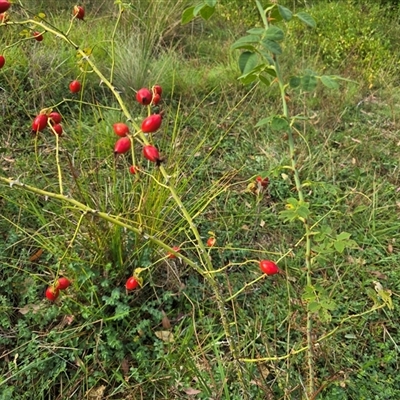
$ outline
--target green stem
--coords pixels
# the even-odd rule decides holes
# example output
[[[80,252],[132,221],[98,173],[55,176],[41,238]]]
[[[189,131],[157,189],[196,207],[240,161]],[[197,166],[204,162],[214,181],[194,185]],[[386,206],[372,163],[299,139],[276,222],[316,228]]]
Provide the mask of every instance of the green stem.
[[[308,395],[311,396],[315,391],[315,375],[313,358],[312,319],[312,313],[308,311],[307,314],[307,347],[308,379]],[[304,196],[300,177],[295,156],[295,142],[292,128],[288,128],[288,140],[290,160],[299,201],[304,203]],[[307,274],[306,276],[307,286],[312,286],[311,249],[311,229],[307,219],[302,219],[305,232],[305,263]],[[280,69],[279,62],[275,59],[275,66],[280,92],[284,117],[289,121],[290,117],[286,99],[286,87],[284,84]]]

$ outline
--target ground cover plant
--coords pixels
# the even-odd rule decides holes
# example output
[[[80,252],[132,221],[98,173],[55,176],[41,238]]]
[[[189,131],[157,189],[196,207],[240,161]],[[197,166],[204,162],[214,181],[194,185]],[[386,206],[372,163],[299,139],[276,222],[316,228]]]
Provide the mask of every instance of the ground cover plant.
[[[398,44],[384,38],[389,22],[396,28],[391,4],[357,6],[351,2],[323,2],[307,7],[300,2],[256,2],[245,6],[238,1],[206,1],[196,4],[166,0],[155,7],[153,2],[103,4],[65,2],[65,9],[49,2],[12,3],[0,0],[0,84],[1,88],[0,207],[0,341],[0,398],[102,399],[171,398],[223,399],[346,399],[395,398],[399,396],[397,308],[399,288],[399,144],[395,62],[381,63]],[[376,42],[366,48],[357,46],[349,17],[356,16],[361,34]],[[341,42],[331,49],[324,39],[331,31],[342,32]],[[387,19],[372,30],[362,17],[372,21]],[[317,25],[319,18],[333,25]],[[337,12],[338,26],[330,17]],[[342,54],[352,53],[341,63]]]

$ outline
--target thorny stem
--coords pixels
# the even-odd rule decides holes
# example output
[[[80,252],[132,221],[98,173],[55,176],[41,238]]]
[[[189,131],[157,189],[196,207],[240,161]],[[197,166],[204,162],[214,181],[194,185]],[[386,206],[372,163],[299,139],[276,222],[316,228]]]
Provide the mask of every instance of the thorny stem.
[[[167,184],[172,197],[187,221],[194,236],[200,260],[203,268],[186,257],[181,256],[181,258],[206,279],[210,285],[214,293],[220,314],[223,327],[229,346],[231,354],[233,355],[236,372],[239,383],[242,387],[243,395],[247,398],[243,376],[239,360],[239,355],[237,347],[231,335],[230,328],[224,307],[224,303],[218,284],[213,275],[204,273],[205,271],[209,272],[214,270],[211,258],[207,252],[203,241],[193,219],[183,204],[174,187],[168,184],[169,177],[162,164],[159,168]],[[25,25],[34,24],[55,35],[73,46],[80,55],[87,63],[101,80],[110,90],[120,106],[122,111],[127,118],[137,131],[134,136],[138,135],[145,145],[149,144],[148,140],[134,120],[124,103],[119,93],[113,85],[110,80],[105,77],[90,58],[78,45],[73,42],[64,34],[56,29],[49,26],[42,22],[29,19],[21,22],[7,22],[8,25]],[[66,201],[73,204],[83,211],[91,212],[112,223],[133,231],[137,233],[141,233],[139,229],[133,227],[129,224],[124,223],[118,219],[107,214],[91,209],[85,205],[65,196],[47,192],[41,190],[9,179],[0,177],[1,180],[10,184],[14,184],[29,191]],[[173,250],[156,237],[149,238],[150,240],[168,251]]]

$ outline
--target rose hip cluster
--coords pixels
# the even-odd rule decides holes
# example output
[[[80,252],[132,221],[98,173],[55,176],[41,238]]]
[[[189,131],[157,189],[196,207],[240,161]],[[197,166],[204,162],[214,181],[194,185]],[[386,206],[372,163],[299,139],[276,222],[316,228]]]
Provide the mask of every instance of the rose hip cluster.
[[[45,292],[45,295],[47,299],[53,302],[57,299],[60,293],[60,290],[64,290],[70,286],[71,282],[70,280],[64,277],[60,277],[55,283],[55,284],[48,287]]]
[[[131,148],[132,144],[132,140],[129,134],[129,128],[125,123],[119,122],[113,125],[113,129],[116,135],[120,137],[115,144],[114,149],[114,155],[127,153]],[[136,100],[141,104],[147,106],[155,106],[161,101],[162,88],[158,85],[154,85],[151,90],[144,88],[142,88],[136,92]],[[162,114],[153,113],[144,119],[141,124],[141,132],[146,134],[155,132],[160,128],[162,121]],[[151,162],[155,162],[157,166],[162,162],[158,149],[154,146],[149,144],[144,146],[142,151],[145,158]],[[129,170],[131,174],[135,174],[139,169],[135,166],[131,166]]]
[[[32,123],[32,131],[37,134],[39,131],[43,131],[48,125],[50,122],[50,127],[53,132],[59,136],[63,135],[62,134],[63,130],[61,123],[62,118],[60,114],[56,112],[46,110],[42,110],[34,119]]]

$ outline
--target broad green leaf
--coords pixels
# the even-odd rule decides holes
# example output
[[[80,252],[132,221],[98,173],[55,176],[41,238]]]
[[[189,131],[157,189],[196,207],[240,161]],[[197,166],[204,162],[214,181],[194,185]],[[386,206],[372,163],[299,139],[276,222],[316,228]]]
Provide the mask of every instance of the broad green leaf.
[[[303,205],[298,208],[297,213],[300,218],[307,219],[310,213],[310,212],[307,206]]]
[[[263,28],[253,28],[249,30],[246,32],[253,35],[262,35],[265,31],[265,29]]]
[[[257,74],[248,74],[246,75],[242,75],[242,76],[238,78],[241,82],[242,84],[247,85],[257,80],[258,76]]]
[[[278,55],[282,54],[282,50],[280,46],[277,42],[268,39],[264,39],[262,43],[265,48],[272,53]]]
[[[251,52],[256,53],[257,51],[256,47],[254,45],[250,44],[244,44],[237,48],[240,48],[242,50],[247,50]]]
[[[245,52],[241,53],[241,54],[238,61],[239,67],[242,74],[245,74],[249,72],[258,65],[258,55],[255,53],[248,51]]]
[[[181,24],[183,25],[187,24],[195,18],[194,11],[195,6],[193,6],[188,8],[182,13]]]
[[[261,49],[259,52],[268,62],[271,65],[275,65],[275,63],[269,52],[264,50],[265,49]]]
[[[334,244],[335,249],[340,253],[344,253],[343,252],[345,248],[345,243],[342,241],[335,241]]]
[[[259,43],[260,39],[260,37],[256,35],[248,35],[239,39],[234,43],[231,45],[231,49],[234,49],[243,48],[243,46],[252,45],[250,44],[255,44]]]
[[[266,31],[265,35],[265,39],[268,39],[274,41],[279,41],[284,39],[284,32],[279,28],[275,26],[270,26]]]
[[[259,76],[259,80],[268,87],[271,85],[271,80],[267,77],[263,75],[260,74]]]
[[[278,5],[278,9],[280,14],[285,21],[290,21],[292,19],[292,15],[293,15],[291,11],[287,8],[280,5]]]
[[[293,221],[297,219],[297,215],[296,211],[290,210],[282,210],[284,211],[280,211],[279,215],[281,216],[279,217],[283,219],[283,221],[289,222]]]
[[[269,16],[270,20],[274,23],[277,24],[275,23],[281,22],[283,18],[282,17],[277,7],[274,7],[271,12]]]
[[[340,234],[336,236],[336,240],[340,241],[347,240],[351,237],[351,234],[347,232],[341,232]]]
[[[306,75],[301,78],[301,86],[304,91],[312,91],[316,88],[317,84],[317,80],[315,76],[311,75]]]
[[[294,15],[299,18],[302,22],[311,27],[314,28],[316,27],[316,23],[314,19],[308,13],[304,12],[298,12],[298,13]]]
[[[332,319],[332,317],[328,310],[324,309],[326,308],[321,308],[318,312],[319,320],[320,318],[321,322],[325,322],[326,323],[331,321]]]
[[[200,13],[201,17],[205,20],[209,20],[214,13],[215,11],[215,7],[211,7],[207,5],[204,5],[200,11]]]
[[[217,0],[205,0],[205,4],[210,7],[215,8],[216,4],[217,4]]]
[[[247,75],[254,74],[258,75],[261,71],[262,72],[265,67],[265,64],[261,63],[259,65],[257,61],[257,64],[250,70],[249,70],[240,77],[238,78],[243,78]]]
[[[201,3],[199,4],[194,7],[193,13],[195,17],[196,16],[200,13],[201,9],[205,6],[204,3]]]
[[[309,301],[315,301],[316,295],[314,286],[308,285],[304,288],[304,291],[301,297],[305,301],[311,302]]]
[[[285,201],[287,201],[287,205],[291,207],[291,208],[296,207],[298,206],[299,202],[297,199],[293,198],[289,198]]]
[[[301,83],[301,78],[297,76],[293,76],[289,79],[289,83],[290,87],[295,88],[299,87]]]
[[[273,116],[272,120],[271,121],[271,129],[275,131],[286,131],[288,130],[290,126],[289,123],[286,118],[278,116]]]
[[[308,305],[308,311],[313,312],[317,312],[321,309],[321,305],[317,302],[310,302]]]
[[[337,307],[335,302],[332,300],[328,298],[326,298],[320,301],[320,305],[324,308],[330,311],[334,311],[336,308]]]
[[[256,127],[260,127],[270,123],[272,119],[272,117],[266,117],[268,118],[264,118],[259,121],[258,122],[255,126]]]
[[[331,89],[338,89],[339,87],[339,85],[335,79],[332,79],[332,77],[325,75],[323,75],[319,77],[322,83],[327,87]]]

